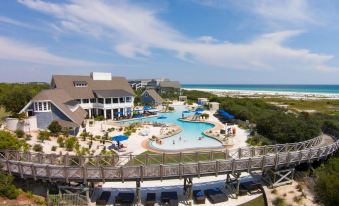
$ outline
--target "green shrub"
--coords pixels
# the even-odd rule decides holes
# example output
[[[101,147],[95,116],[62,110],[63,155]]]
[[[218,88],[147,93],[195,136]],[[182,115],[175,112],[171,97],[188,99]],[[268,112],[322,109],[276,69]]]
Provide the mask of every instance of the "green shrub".
[[[51,151],[56,151],[57,150],[57,146],[52,146]]]
[[[284,199],[283,199],[279,197],[278,197],[272,201],[273,205],[276,206],[284,206],[285,204]]]
[[[42,142],[44,142],[46,140],[50,140],[50,132],[46,131],[40,131],[38,136],[38,140]]]
[[[18,138],[22,138],[26,135],[25,134],[23,130],[18,129],[14,131],[16,132],[15,133]]]
[[[42,152],[43,150],[43,148],[41,144],[34,144],[33,149],[35,152]]]
[[[10,133],[6,131],[1,131],[0,129],[0,149],[18,150],[24,146],[22,145],[26,144],[22,141],[18,140],[15,136]]]
[[[96,121],[101,121],[105,120],[104,116],[101,115],[96,117],[93,119]]]
[[[58,143],[60,148],[63,148],[64,146],[64,138],[62,137],[58,137],[57,139],[57,143]]]
[[[72,137],[67,138],[65,141],[65,146],[67,151],[73,151],[73,149],[74,149],[77,142],[77,138],[72,136]]]
[[[16,199],[20,192],[20,190],[15,187],[12,183],[13,183],[14,177],[4,173],[0,171],[0,196],[3,196],[8,198],[9,199]]]
[[[54,135],[58,135],[62,130],[62,128],[60,124],[56,121],[52,121],[48,127],[49,131]]]
[[[338,193],[339,189],[339,180],[338,176],[339,172],[339,157],[333,157],[326,163],[320,166],[320,167],[315,170],[316,178],[315,190],[317,198],[326,206],[330,206],[339,205],[339,197]]]

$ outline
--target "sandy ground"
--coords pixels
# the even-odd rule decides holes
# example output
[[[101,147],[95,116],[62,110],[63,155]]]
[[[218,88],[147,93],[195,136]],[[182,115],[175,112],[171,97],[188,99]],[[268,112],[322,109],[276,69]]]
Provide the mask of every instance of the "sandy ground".
[[[192,89],[188,88],[183,88],[186,90],[196,90],[210,92],[219,96],[234,96],[234,97],[238,96],[259,97],[282,97],[294,99],[310,99],[308,100],[314,99],[312,100],[321,99],[339,99],[339,94],[316,93],[287,92],[273,91],[275,92],[269,91],[261,91],[241,90],[230,90],[214,89],[210,89],[196,88]]]
[[[313,196],[310,192],[305,186],[301,186],[301,190],[297,185],[301,185],[297,182],[293,180],[292,184],[286,185],[281,186],[274,189],[270,189],[269,192],[270,199],[273,201],[278,197],[282,198],[284,201],[285,205],[298,206],[302,205],[307,206],[317,206],[320,204],[315,203],[313,197]]]
[[[143,203],[145,199],[148,192],[156,193],[157,201],[160,202],[161,192],[172,191],[176,191],[178,194],[179,200],[184,200],[183,189],[184,180],[174,179],[173,180],[155,181],[146,181],[141,184],[141,198]],[[113,205],[116,195],[120,192],[135,192],[136,182],[127,182],[123,183],[117,182],[108,182],[103,184],[101,188],[99,187],[95,190],[91,198],[93,203],[99,197],[102,191],[111,191],[112,194],[109,200],[109,205]],[[223,192],[227,193],[225,186],[226,175],[221,175],[216,177],[214,176],[205,177],[197,178],[193,179],[193,190],[199,189],[204,190],[214,188],[220,188]],[[211,204],[206,198],[206,205],[210,205],[223,206],[223,205],[234,206],[242,204],[251,200],[257,197],[262,194],[255,194],[253,195],[239,196],[238,199],[231,198],[226,202],[221,203],[217,204]],[[241,180],[245,182],[253,179],[247,173],[243,173]],[[186,205],[181,203],[178,205]]]

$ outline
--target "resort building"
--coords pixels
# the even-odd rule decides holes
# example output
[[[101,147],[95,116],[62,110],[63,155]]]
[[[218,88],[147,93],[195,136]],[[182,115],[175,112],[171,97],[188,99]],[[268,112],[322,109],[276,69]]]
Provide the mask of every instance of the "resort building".
[[[183,102],[187,101],[187,96],[179,96],[178,100]]]
[[[197,103],[201,105],[204,105],[208,103],[209,102],[208,98],[198,98],[198,99]]]
[[[181,94],[181,86],[180,82],[176,81],[164,81],[160,82],[158,89],[158,92],[161,94],[168,94],[166,93],[175,94]]]
[[[94,72],[89,76],[67,75],[53,75],[51,82],[51,89],[41,91],[23,108],[21,112],[25,112],[28,116],[36,116],[37,126],[40,129],[46,129],[52,121],[58,121],[62,127],[71,128],[76,131],[81,125],[86,117],[90,118],[97,116],[102,116],[107,119],[113,119],[122,116],[127,116],[131,114],[134,100],[134,92],[127,80],[123,77],[112,77],[111,73],[102,73]]]
[[[215,111],[219,110],[220,103],[216,102],[209,102],[208,106],[209,104],[209,109],[213,111]]]
[[[146,89],[141,95],[141,101],[143,104],[155,106],[162,104],[164,101],[160,95],[153,89]]]

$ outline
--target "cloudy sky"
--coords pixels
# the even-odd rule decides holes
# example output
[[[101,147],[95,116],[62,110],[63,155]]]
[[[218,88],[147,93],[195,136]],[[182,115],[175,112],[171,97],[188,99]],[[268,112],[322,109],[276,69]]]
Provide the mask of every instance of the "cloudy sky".
[[[144,0],[106,0],[99,1],[87,0],[50,1],[44,0],[2,0],[0,4],[0,81],[12,82],[25,81],[49,81],[52,74],[88,74],[92,71],[108,71],[115,75],[133,78],[166,77],[186,83],[219,83],[232,84],[236,83],[317,84],[339,84],[339,1],[333,0],[252,0]]]

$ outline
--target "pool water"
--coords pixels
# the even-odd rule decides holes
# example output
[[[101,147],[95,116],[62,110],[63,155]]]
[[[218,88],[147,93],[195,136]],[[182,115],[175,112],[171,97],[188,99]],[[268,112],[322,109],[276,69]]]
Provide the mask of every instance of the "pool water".
[[[173,136],[166,138],[162,139],[162,144],[159,144],[154,141],[150,141],[150,146],[156,149],[167,151],[176,151],[188,149],[211,148],[218,148],[222,147],[221,142],[215,139],[208,137],[202,133],[204,131],[213,128],[213,124],[198,122],[186,122],[177,120],[182,117],[182,112],[186,110],[185,106],[175,106],[175,112],[171,113],[160,113],[159,117],[160,116],[167,117],[162,119],[158,119],[158,117],[151,117],[138,120],[133,120],[124,122],[123,124],[134,122],[149,121],[154,122],[165,123],[169,123],[178,125],[182,128],[181,132]],[[192,114],[184,114],[185,116],[192,115]]]

